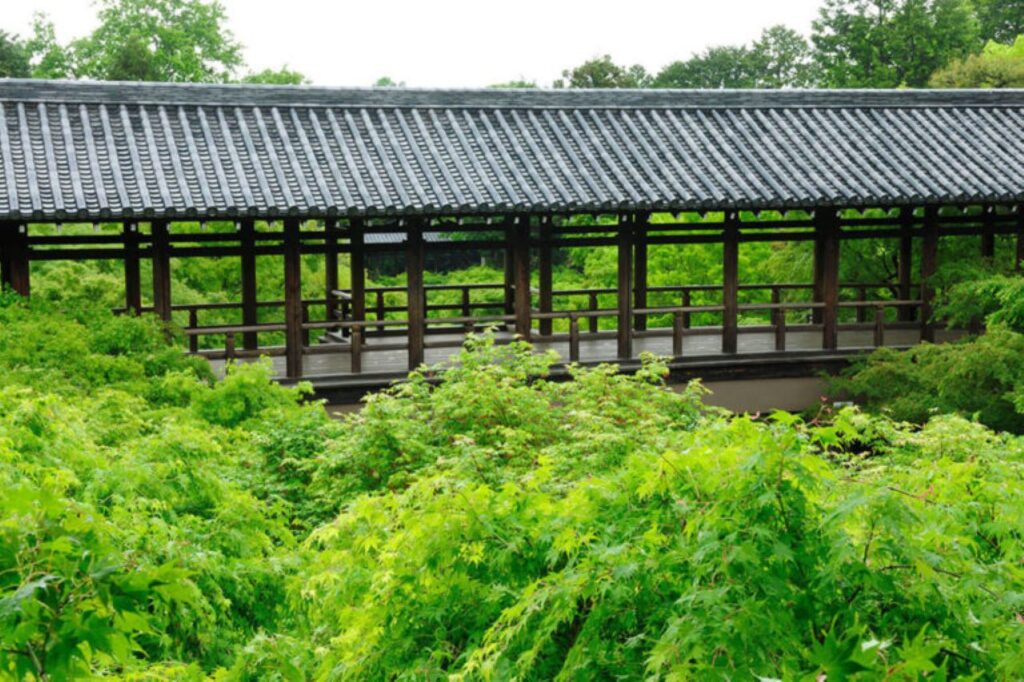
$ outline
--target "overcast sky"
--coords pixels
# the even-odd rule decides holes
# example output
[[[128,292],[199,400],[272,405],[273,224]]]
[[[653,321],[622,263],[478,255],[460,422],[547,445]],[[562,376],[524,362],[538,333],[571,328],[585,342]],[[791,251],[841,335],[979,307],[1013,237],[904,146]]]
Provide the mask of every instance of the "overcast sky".
[[[548,85],[566,68],[607,52],[619,63],[639,63],[652,70],[713,45],[746,43],[768,26],[782,23],[807,34],[821,0],[516,0],[500,2],[473,0],[221,0],[228,13],[228,26],[245,47],[248,64],[255,70],[287,64],[320,85],[365,86],[385,75],[414,87],[479,87],[520,78]],[[96,26],[93,0],[1,0],[0,28],[27,36],[33,12],[42,11],[52,16],[61,42],[84,33]]]

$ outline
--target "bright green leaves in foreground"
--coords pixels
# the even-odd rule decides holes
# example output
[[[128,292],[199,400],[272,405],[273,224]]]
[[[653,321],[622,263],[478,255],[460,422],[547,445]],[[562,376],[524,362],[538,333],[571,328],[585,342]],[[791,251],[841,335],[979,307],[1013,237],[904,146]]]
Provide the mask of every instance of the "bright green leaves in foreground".
[[[1024,442],[955,416],[936,416],[922,428],[846,410],[809,423],[783,412],[767,418],[736,417],[703,406],[698,383],[674,392],[662,384],[666,368],[651,357],[634,377],[603,367],[549,377],[553,359],[519,343],[497,347],[489,337],[471,338],[457,365],[442,375],[424,369],[338,422],[268,379],[266,366],[235,367],[223,381],[166,348],[155,322],[79,311],[69,315],[7,303],[0,312],[0,679],[104,677],[132,680],[501,680],[653,679],[876,680],[1016,679],[1024,667]]]

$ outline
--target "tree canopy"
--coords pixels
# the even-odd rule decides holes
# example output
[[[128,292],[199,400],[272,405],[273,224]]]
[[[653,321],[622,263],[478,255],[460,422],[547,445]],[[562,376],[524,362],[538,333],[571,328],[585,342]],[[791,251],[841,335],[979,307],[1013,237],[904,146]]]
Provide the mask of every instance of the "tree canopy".
[[[20,78],[29,77],[31,73],[29,54],[23,42],[16,36],[0,29],[0,78]]]
[[[251,83],[298,84],[306,82],[304,75],[285,67],[244,74],[245,66],[241,45],[226,26],[227,17],[223,6],[216,0],[101,0],[98,13],[99,25],[93,32],[64,44],[57,40],[52,22],[46,15],[37,14],[34,21],[33,36],[24,46],[31,57],[31,75],[40,78],[86,78],[90,79],[179,82],[228,82],[240,80]]]
[[[1012,45],[990,42],[980,54],[970,56],[961,60],[956,60],[933,75],[930,81],[931,87],[946,88],[999,88],[1024,87],[1024,36],[1019,36]]]

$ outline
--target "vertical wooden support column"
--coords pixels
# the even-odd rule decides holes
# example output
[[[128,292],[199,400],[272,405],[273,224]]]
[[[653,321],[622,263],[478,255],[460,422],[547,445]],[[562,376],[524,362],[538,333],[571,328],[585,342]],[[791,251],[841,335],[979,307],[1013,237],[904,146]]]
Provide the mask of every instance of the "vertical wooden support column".
[[[425,322],[426,324],[424,277],[425,262],[423,234],[423,223],[417,222],[409,226],[406,245],[407,293],[408,345],[408,366],[411,371],[424,362]]]
[[[981,257],[990,261],[994,258],[995,252],[995,240],[994,225],[995,217],[994,206],[984,206],[982,220],[983,231],[980,241],[980,253]]]
[[[819,226],[816,221],[815,226],[815,238],[813,244],[813,280],[812,299],[814,303],[822,303],[824,299],[824,279],[825,275],[824,262],[826,257],[824,252],[825,248],[824,236]],[[823,324],[823,310],[819,308],[814,308],[811,314],[811,321],[815,324]]]
[[[839,281],[840,261],[840,238],[838,217],[835,209],[820,209],[815,216],[816,229],[820,232],[821,252],[821,299],[824,305],[822,312],[822,322],[823,332],[822,347],[826,350],[835,350],[838,346]]]
[[[633,302],[634,308],[647,308],[648,294],[648,254],[647,229],[649,218],[649,214],[638,214],[636,218],[637,226],[634,235],[634,264],[633,268],[634,284],[634,297]],[[647,315],[635,315],[634,328],[639,331],[647,330]]]
[[[337,303],[334,293],[338,288],[338,236],[336,219],[325,219],[324,224],[324,252],[325,282],[324,293],[326,301],[326,319],[331,320],[338,319]]]
[[[910,206],[905,206],[900,209],[900,234],[897,266],[898,270],[898,297],[903,300],[911,300],[913,262],[913,236],[914,208]],[[898,320],[903,321],[912,321],[916,310],[909,306],[903,306],[898,309]]]
[[[515,330],[518,335],[529,341],[531,334],[531,301],[530,278],[530,220],[528,216],[524,216],[517,221],[512,245],[513,255],[514,287],[514,298]]]
[[[243,325],[254,325],[258,323],[257,300],[257,287],[255,241],[255,225],[253,219],[244,219],[239,224],[239,232],[240,248],[242,321]],[[258,335],[254,332],[243,332],[243,348],[254,351],[258,346]]]
[[[548,313],[552,311],[553,300],[552,293],[552,248],[550,243],[552,236],[551,222],[549,216],[541,219],[539,236],[540,240],[538,266],[539,288],[539,310],[543,313]],[[552,334],[552,319],[542,317],[539,321],[539,332],[541,336],[547,336]]]
[[[138,315],[141,308],[141,287],[138,226],[133,222],[125,222],[122,226],[122,234],[124,255],[123,259],[125,290],[125,305],[127,314]]]
[[[8,289],[24,297],[28,297],[30,293],[30,268],[27,224],[3,223],[0,227],[0,281],[3,289]]]
[[[514,251],[513,247],[515,235],[515,228],[511,227],[505,227],[505,245],[503,254],[504,276],[504,288],[505,296],[504,311],[506,315],[513,315],[515,312],[514,289],[515,280],[514,269]]]
[[[365,320],[366,316],[365,284],[366,280],[364,238],[364,224],[362,219],[356,218],[351,220],[349,229],[350,241],[350,251],[351,303],[352,319],[359,321]]]
[[[152,245],[151,243],[152,259],[153,298],[154,311],[162,319],[168,322],[171,318],[171,278],[169,238],[167,221],[156,220],[151,223]]]
[[[300,221],[294,217],[284,220],[283,233],[285,320],[285,336],[286,374],[288,378],[298,378],[302,376],[303,346],[302,320],[301,259]]]
[[[1017,229],[1015,255],[1015,270],[1020,272],[1024,263],[1024,204],[1016,207],[1017,221],[1016,219]]]
[[[618,313],[617,324],[617,357],[623,361],[632,358],[633,290],[633,233],[632,216],[624,221],[620,219],[617,235],[617,275],[618,279],[617,302]]]
[[[734,212],[728,212],[726,217],[723,233],[723,294],[722,352],[730,354],[736,353],[738,349],[738,290],[739,282],[738,261],[739,227],[738,215]]]
[[[937,269],[939,232],[938,225],[938,209],[934,206],[927,206],[925,210],[922,232],[922,241],[920,271],[921,285],[921,340],[930,342],[934,341],[934,327],[931,320],[934,295],[934,284],[930,281]]]

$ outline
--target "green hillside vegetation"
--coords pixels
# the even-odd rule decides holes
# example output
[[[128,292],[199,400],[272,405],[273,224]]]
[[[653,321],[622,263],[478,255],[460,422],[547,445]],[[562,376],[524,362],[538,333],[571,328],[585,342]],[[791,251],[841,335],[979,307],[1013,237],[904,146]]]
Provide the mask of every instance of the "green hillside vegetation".
[[[571,382],[544,380],[553,357],[532,355],[525,343],[496,347],[486,336],[470,339],[457,368],[433,384],[425,372],[368,400],[364,411],[333,422],[320,406],[270,382],[265,365],[237,366],[221,381],[169,345],[153,319],[112,316],[98,305],[8,298],[0,306],[0,589],[0,676],[16,680],[95,676],[124,680],[479,679],[723,678],[938,679],[1010,678],[1024,666],[1024,626],[1021,622],[1024,441],[956,416],[935,416],[923,428],[847,409],[806,420],[784,413],[760,418],[731,415],[703,405],[699,383],[677,392],[663,386],[664,365],[650,357],[636,376],[617,376],[610,367],[575,371]]]

